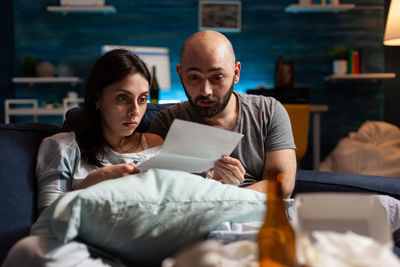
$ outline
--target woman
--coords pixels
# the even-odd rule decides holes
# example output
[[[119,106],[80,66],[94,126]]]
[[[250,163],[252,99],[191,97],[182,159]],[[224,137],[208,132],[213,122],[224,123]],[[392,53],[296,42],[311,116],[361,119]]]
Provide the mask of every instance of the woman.
[[[122,49],[118,49],[106,53],[95,62],[88,79],[85,94],[85,100],[79,119],[72,128],[71,132],[60,133],[44,139],[39,149],[36,173],[38,181],[39,194],[38,199],[38,207],[41,212],[62,194],[75,189],[81,189],[103,181],[140,172],[135,165],[145,160],[153,153],[155,149],[145,150],[160,145],[164,142],[158,135],[147,133],[140,133],[135,131],[141,120],[146,110],[151,80],[150,74],[144,62],[131,52]]]
[[[85,101],[78,120],[72,127],[72,132],[60,133],[44,139],[39,149],[36,173],[39,188],[38,207],[41,212],[62,194],[68,191],[85,188],[103,181],[140,172],[135,165],[145,160],[153,153],[154,149],[146,151],[146,149],[160,145],[164,142],[158,135],[147,133],[140,133],[135,131],[141,120],[146,110],[151,80],[150,74],[144,62],[137,56],[126,50],[118,49],[106,53],[95,62],[88,78],[85,93]]]
[[[151,80],[150,74],[144,62],[135,55],[127,50],[118,49],[109,52],[100,57],[94,64],[87,81],[83,108],[76,123],[72,127],[71,131],[57,134],[43,140],[39,148],[36,172],[39,192],[38,199],[38,207],[40,213],[61,195],[68,191],[85,188],[103,181],[129,175],[140,172],[135,165],[144,161],[157,151],[156,147],[163,143],[162,138],[155,134],[139,133],[136,129],[146,110]],[[104,253],[94,248],[89,249],[88,245],[74,240],[64,245],[58,240],[41,236],[30,236],[21,240],[13,246],[2,266],[23,266],[27,263],[31,266],[122,266],[119,261]]]

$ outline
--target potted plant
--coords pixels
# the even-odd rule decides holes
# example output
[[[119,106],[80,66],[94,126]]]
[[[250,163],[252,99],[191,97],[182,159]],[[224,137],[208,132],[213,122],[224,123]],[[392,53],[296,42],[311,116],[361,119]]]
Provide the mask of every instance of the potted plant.
[[[45,108],[48,109],[53,109],[54,107],[54,101],[52,100],[46,100],[45,103]]]
[[[22,67],[22,69],[24,76],[28,77],[32,77],[36,76],[36,72],[35,68],[37,63],[37,60],[35,56],[31,55],[26,55],[20,59],[20,63]]]
[[[335,74],[342,75],[347,73],[347,66],[348,52],[348,48],[341,46],[339,47],[335,47],[332,52],[333,66],[333,73]]]

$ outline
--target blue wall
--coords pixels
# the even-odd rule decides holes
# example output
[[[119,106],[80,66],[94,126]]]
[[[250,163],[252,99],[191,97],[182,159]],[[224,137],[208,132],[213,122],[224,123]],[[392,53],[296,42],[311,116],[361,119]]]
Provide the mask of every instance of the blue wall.
[[[384,26],[384,0],[365,0],[341,1],[341,3],[353,3],[357,5],[356,9],[347,12],[331,13],[286,13],[284,10],[287,5],[299,2],[287,0],[243,0],[242,5],[242,31],[238,33],[225,33],[232,42],[238,58],[242,64],[241,80],[235,91],[243,92],[260,84],[268,83],[271,88],[274,82],[274,65],[279,56],[296,62],[295,80],[296,86],[310,87],[312,91],[312,104],[329,104],[329,112],[322,115],[322,143],[327,146],[334,146],[339,139],[356,130],[366,120],[383,120],[383,82],[344,82],[335,83],[325,82],[324,77],[332,73],[330,53],[334,46],[343,45],[364,50],[366,72],[384,72],[384,55],[382,41]],[[18,60],[25,55],[33,54],[40,60],[46,60],[56,64],[68,64],[74,68],[75,75],[85,78],[95,57],[100,54],[100,45],[107,44],[145,46],[161,46],[170,48],[172,90],[161,92],[161,99],[186,99],[175,71],[175,66],[178,62],[180,46],[187,37],[198,30],[197,20],[198,0],[183,1],[179,0],[107,0],[106,4],[115,6],[117,14],[99,15],[70,15],[64,16],[46,12],[46,5],[58,5],[58,1],[48,0],[36,1],[14,0],[15,55],[15,76],[22,75]],[[63,97],[70,88],[69,86],[40,86],[30,87],[18,85],[15,92],[18,97],[28,97],[32,95],[45,99]],[[75,89],[82,93],[82,86]]]

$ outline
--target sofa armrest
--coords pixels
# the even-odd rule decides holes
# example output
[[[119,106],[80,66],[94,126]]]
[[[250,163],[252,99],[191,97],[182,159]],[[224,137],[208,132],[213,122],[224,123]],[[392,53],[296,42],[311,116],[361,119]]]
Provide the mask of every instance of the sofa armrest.
[[[0,160],[0,195],[2,199],[0,211],[0,263],[1,263],[10,247],[21,238],[27,236],[30,228],[36,217],[36,185],[35,172],[37,152],[40,144],[43,138],[60,132],[61,128],[53,125],[41,123],[18,123],[14,124],[0,124],[0,145],[1,149]]]

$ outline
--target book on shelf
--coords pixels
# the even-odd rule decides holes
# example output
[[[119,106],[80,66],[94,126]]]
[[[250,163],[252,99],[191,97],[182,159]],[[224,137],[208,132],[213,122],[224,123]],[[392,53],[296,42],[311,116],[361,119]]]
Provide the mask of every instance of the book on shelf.
[[[334,5],[336,3],[337,6],[338,2],[339,1],[329,0],[309,0],[303,1],[299,0],[299,4],[302,5]]]
[[[359,52],[357,51],[353,51],[353,72],[354,74],[358,74],[360,73],[359,62]]]
[[[363,48],[359,48],[358,50],[359,54],[359,69],[360,73],[364,73],[366,72],[365,69],[365,55],[364,50]]]
[[[347,59],[348,65],[348,74],[358,74],[363,72],[362,70],[363,66],[361,61],[362,55],[361,50],[357,50],[353,49],[349,48],[351,49],[348,49],[348,61]]]
[[[347,63],[348,65],[347,70],[347,74],[352,74],[353,72],[353,59],[352,55],[353,53],[353,49],[349,48],[348,51],[348,56]]]

